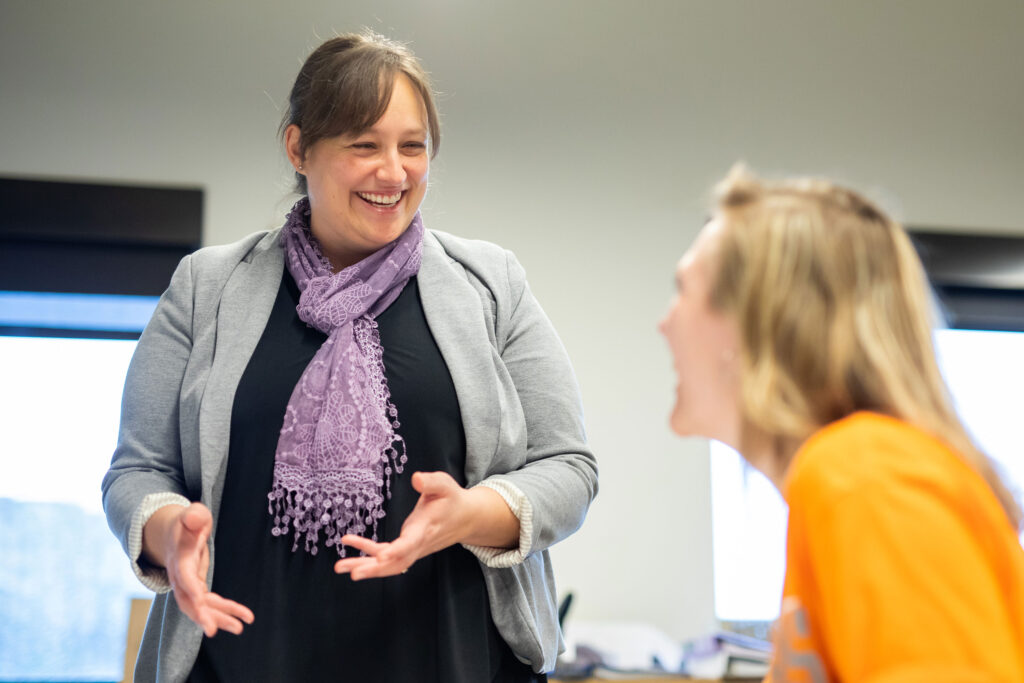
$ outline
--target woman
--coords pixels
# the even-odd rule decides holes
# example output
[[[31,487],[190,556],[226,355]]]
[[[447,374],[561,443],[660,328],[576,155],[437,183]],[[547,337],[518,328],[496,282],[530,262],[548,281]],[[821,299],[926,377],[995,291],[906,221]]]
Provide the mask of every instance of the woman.
[[[670,425],[679,435],[699,435],[729,443],[774,483],[789,504],[786,580],[771,677],[773,681],[1024,681],[1024,555],[1017,536],[1022,512],[985,457],[971,442],[953,410],[934,357],[926,278],[908,237],[898,225],[858,195],[823,181],[803,180],[766,184],[737,168],[720,184],[716,212],[677,266],[677,293],[661,327],[673,354],[679,385]]]
[[[548,547],[577,529],[596,490],[596,465],[584,439],[578,393],[569,362],[553,329],[526,286],[523,271],[510,253],[492,245],[425,230],[418,212],[439,140],[438,119],[426,74],[407,49],[375,35],[347,35],[324,42],[305,62],[292,89],[282,137],[303,195],[280,230],[250,236],[232,245],[203,249],[183,260],[139,342],[126,382],[119,442],[103,486],[105,513],[144,583],[158,592],[138,658],[137,680],[536,681],[552,668],[561,647]]]

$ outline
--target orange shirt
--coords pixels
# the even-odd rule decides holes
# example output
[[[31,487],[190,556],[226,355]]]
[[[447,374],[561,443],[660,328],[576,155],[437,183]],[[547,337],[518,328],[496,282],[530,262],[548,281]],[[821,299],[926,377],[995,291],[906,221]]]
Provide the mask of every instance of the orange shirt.
[[[994,681],[1024,683],[1024,551],[1004,511],[983,478],[941,442],[918,429],[893,418],[864,411],[827,426],[808,439],[795,456],[786,475],[782,492],[789,505],[787,564],[782,613],[775,629],[776,650],[771,681],[923,683]]]

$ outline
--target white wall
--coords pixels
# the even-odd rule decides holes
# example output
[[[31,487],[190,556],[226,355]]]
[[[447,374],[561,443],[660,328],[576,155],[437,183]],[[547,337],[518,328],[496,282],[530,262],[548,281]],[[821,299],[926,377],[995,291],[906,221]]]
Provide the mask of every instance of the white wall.
[[[672,266],[705,216],[708,188],[739,158],[764,172],[829,174],[864,188],[910,224],[994,232],[1024,232],[1019,200],[1024,184],[1024,41],[1024,5],[1017,0],[971,3],[952,0],[841,3],[654,0],[639,2],[521,0],[499,3],[474,0],[303,2],[177,2],[0,0],[0,174],[202,186],[206,192],[204,242],[218,244],[279,223],[289,204],[287,167],[274,136],[282,103],[302,59],[322,36],[367,26],[412,43],[441,90],[444,137],[424,211],[428,226],[496,241],[516,251],[570,351],[582,386],[591,440],[601,464],[601,493],[583,530],[555,550],[559,586],[577,594],[572,618],[633,618],[651,621],[680,638],[713,627],[707,449],[705,443],[677,441],[665,426],[674,386],[669,358],[654,328],[671,292]]]

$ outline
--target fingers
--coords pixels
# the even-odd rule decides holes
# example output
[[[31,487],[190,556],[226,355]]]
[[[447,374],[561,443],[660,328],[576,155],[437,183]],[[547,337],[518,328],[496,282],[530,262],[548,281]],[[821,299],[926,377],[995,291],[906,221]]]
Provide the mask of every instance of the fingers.
[[[209,568],[210,555],[208,546],[205,543],[201,546],[196,574],[197,578],[205,585],[206,578]]]
[[[444,472],[423,472],[419,471],[413,473],[411,480],[414,490],[425,496],[438,495],[445,493],[452,485],[459,486],[450,475]]]
[[[245,624],[253,624],[254,616],[250,609],[234,601],[222,597],[217,594],[210,592],[205,596],[205,611],[215,625],[216,629],[225,630],[237,635],[241,633]]]
[[[383,551],[388,544],[382,543],[354,534],[347,534],[341,537],[342,544],[360,551],[369,555],[376,555]]]
[[[337,561],[335,565],[335,572],[339,574],[349,574],[352,581],[356,581],[366,578],[371,578],[366,575],[379,566],[379,562],[376,558],[368,557],[359,557],[357,558],[345,558]]]
[[[219,630],[226,631],[235,635],[240,635],[244,627],[242,622],[235,617],[209,609],[214,626],[212,632],[206,631],[207,637],[212,637]]]
[[[337,574],[349,574],[352,581],[360,581],[365,579],[380,578],[404,574],[412,563],[390,562],[383,563],[374,558],[346,558],[338,561],[334,567]]]
[[[206,635],[211,636],[217,632],[216,623],[212,615],[204,608],[202,596],[195,596],[182,589],[179,583],[172,580],[173,595],[180,610],[194,622],[201,627]]]
[[[212,530],[212,519],[208,508],[198,503],[194,503],[183,511],[179,518],[181,532],[175,535],[174,546],[168,554],[170,561],[167,568],[169,576],[174,575],[178,587],[192,599],[197,599],[207,592],[206,577],[209,566],[209,552],[207,541]]]
[[[206,577],[209,565],[209,551],[206,542],[212,529],[212,518],[207,507],[198,503],[194,503],[182,511],[177,520],[178,531],[171,530],[167,554],[167,565],[168,576],[179,599],[179,603],[184,602],[183,608],[190,607],[195,621],[200,607],[198,602],[208,591]]]
[[[351,579],[356,581],[368,578],[376,578],[400,574],[407,570],[417,558],[408,543],[397,540],[392,543],[380,543],[355,535],[344,535],[341,540],[343,544],[363,552],[367,556],[346,558],[336,561],[335,572],[341,574],[349,574]]]
[[[174,595],[180,609],[193,621],[200,626],[206,635],[211,638],[219,630],[224,630],[237,635],[241,633],[245,624],[252,624],[254,620],[254,615],[250,609],[241,604],[223,597],[210,591],[198,598],[193,598],[183,594],[176,589]]]
[[[352,580],[388,576],[404,572],[418,559],[452,544],[456,539],[445,530],[452,525],[444,523],[453,505],[457,504],[464,489],[446,472],[414,472],[411,479],[412,487],[422,495],[411,514],[404,521],[398,538],[389,543],[380,543],[351,533],[342,537],[341,543],[359,551],[366,556],[341,559],[335,565],[335,572],[349,574]]]
[[[194,503],[183,511],[178,519],[180,526],[169,555],[172,559],[167,565],[168,577],[174,592],[175,599],[182,612],[203,629],[206,636],[211,637],[221,630],[240,635],[245,624],[252,624],[255,616],[247,607],[209,591],[206,581],[210,560],[207,542],[212,531],[212,517],[208,508],[198,503]]]
[[[204,599],[208,590],[204,580],[200,580],[195,570],[195,562],[190,558],[184,558],[174,566],[168,568],[168,577],[172,586],[175,599],[182,612],[195,622],[209,635],[216,632],[215,620],[204,609]]]
[[[185,529],[194,534],[200,534],[205,533],[207,537],[212,529],[212,515],[207,507],[200,503],[193,503],[185,509],[180,518],[181,522]]]
[[[205,578],[205,571],[201,571],[204,564],[208,566],[208,561],[204,563],[201,553],[195,553],[185,552],[178,556],[168,569],[168,574],[176,591],[182,592],[189,600],[199,600],[208,590]]]
[[[202,613],[201,606],[197,600],[180,591],[177,587],[174,587],[173,594],[176,602],[180,610],[188,617],[202,628],[204,632],[209,632],[212,624],[208,619],[204,619],[204,615]]]
[[[252,624],[254,621],[254,614],[249,608],[235,601],[223,597],[213,592],[209,592],[206,597],[205,602],[208,607],[227,616],[231,617],[247,624]]]
[[[220,629],[237,635],[241,634],[246,624],[251,624],[254,620],[252,613],[248,608],[210,592],[205,598],[202,605],[198,611],[196,623],[198,623],[208,637],[213,637]]]

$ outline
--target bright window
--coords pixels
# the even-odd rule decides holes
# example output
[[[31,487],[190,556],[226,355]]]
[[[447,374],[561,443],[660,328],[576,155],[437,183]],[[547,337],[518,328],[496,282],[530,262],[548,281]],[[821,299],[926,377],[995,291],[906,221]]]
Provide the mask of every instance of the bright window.
[[[152,596],[134,577],[122,549],[109,530],[101,508],[100,484],[116,444],[121,394],[127,368],[136,344],[135,340],[0,335],[0,410],[4,427],[0,483],[0,681],[121,681],[130,597]],[[156,298],[59,296],[0,295],[0,321],[2,325],[34,328],[38,334],[50,334],[47,329],[137,332],[153,310]]]
[[[775,619],[778,615],[785,565],[785,532],[787,509],[779,494],[763,475],[749,467],[735,451],[718,442],[711,442],[711,459],[714,571],[716,616],[723,621],[758,621]],[[936,344],[940,364],[962,419],[979,446],[1002,467],[1009,482],[1019,492],[1024,489],[1024,453],[1021,448],[1021,421],[1024,411],[1024,333],[958,330],[936,331]]]

